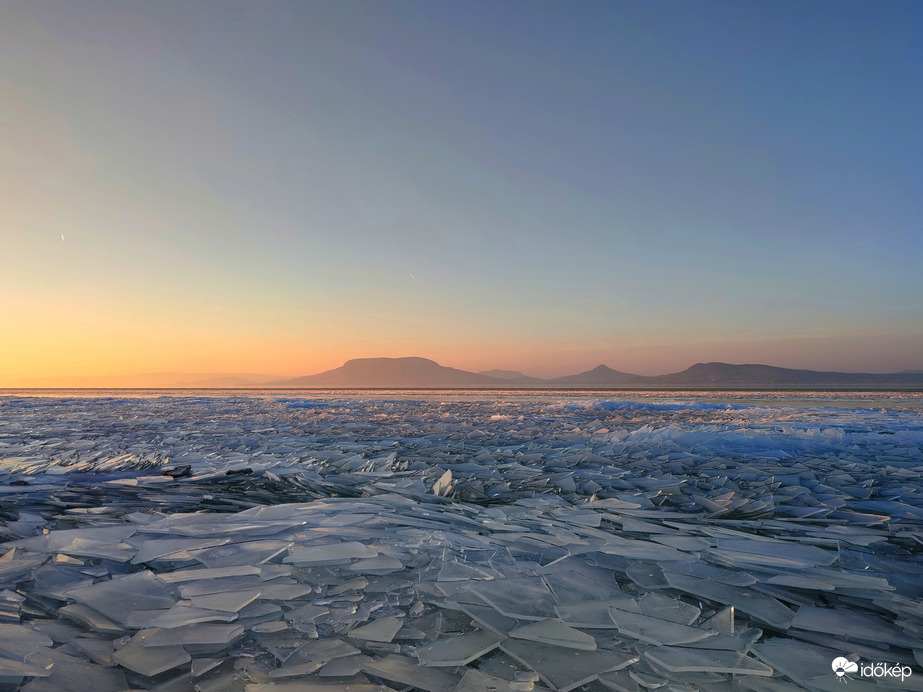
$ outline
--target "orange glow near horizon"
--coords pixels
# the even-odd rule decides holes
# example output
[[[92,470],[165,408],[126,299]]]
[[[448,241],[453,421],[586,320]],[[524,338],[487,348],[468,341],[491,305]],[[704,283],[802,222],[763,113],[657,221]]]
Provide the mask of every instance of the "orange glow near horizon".
[[[639,339],[590,339],[580,342],[530,341],[515,334],[492,340],[482,332],[461,339],[447,324],[430,324],[431,330],[408,328],[408,320],[379,315],[371,328],[360,320],[327,315],[314,326],[287,327],[285,314],[271,319],[266,315],[223,315],[219,307],[209,314],[195,309],[164,310],[162,306],[132,319],[132,309],[111,301],[89,306],[85,299],[46,297],[7,301],[6,325],[15,325],[0,343],[0,387],[168,386],[181,375],[252,374],[283,378],[313,374],[335,368],[350,358],[423,356],[446,366],[475,371],[497,368],[521,371],[537,377],[555,377],[587,370],[601,363],[622,371],[649,376],[680,371],[698,361],[753,362],[814,369],[862,370],[855,354],[873,349],[880,342],[877,334],[744,340],[699,340],[678,344],[661,335]],[[891,358],[913,358],[915,337],[911,334],[891,347]],[[813,360],[804,354],[824,354]]]

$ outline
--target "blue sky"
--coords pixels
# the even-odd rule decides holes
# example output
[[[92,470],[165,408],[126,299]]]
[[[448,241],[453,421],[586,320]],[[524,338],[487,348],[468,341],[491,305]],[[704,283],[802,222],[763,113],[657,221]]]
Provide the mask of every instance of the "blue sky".
[[[878,371],[923,368],[923,174],[923,47],[923,5],[917,2],[463,2],[103,2],[59,3],[7,2],[0,11],[0,107],[6,139],[0,179],[10,197],[0,221],[8,270],[0,280],[13,313],[26,327],[8,339],[6,382],[45,375],[211,369],[301,374],[332,367],[351,357],[421,355],[464,368],[509,367],[550,376],[597,364],[648,374],[679,370],[699,360],[756,361],[785,366]],[[73,335],[66,357],[46,344],[62,331]],[[112,346],[121,340],[141,344],[129,354]]]

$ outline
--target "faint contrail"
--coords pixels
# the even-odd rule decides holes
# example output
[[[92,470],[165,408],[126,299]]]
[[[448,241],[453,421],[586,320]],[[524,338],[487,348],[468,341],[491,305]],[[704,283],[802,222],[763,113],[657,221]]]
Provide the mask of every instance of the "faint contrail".
[[[416,282],[416,280],[413,274],[411,272],[410,274],[411,278]]]

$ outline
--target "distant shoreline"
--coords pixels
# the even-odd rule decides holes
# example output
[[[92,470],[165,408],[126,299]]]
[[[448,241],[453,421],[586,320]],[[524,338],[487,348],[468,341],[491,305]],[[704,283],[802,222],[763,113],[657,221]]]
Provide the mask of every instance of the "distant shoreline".
[[[769,387],[749,386],[660,386],[642,387],[638,386],[624,387],[617,386],[599,387],[530,387],[526,386],[508,387],[484,386],[449,387],[272,387],[14,387],[0,388],[0,394],[15,392],[93,392],[108,391],[131,392],[291,392],[305,391],[318,392],[386,392],[390,391],[411,392],[460,392],[467,391],[490,392],[605,392],[687,392],[716,393],[720,392],[739,393],[753,392],[820,393],[826,392],[835,393],[859,392],[866,393],[883,393],[894,392],[923,393],[923,387],[913,385],[888,387],[850,386],[841,385],[828,387],[780,386]]]

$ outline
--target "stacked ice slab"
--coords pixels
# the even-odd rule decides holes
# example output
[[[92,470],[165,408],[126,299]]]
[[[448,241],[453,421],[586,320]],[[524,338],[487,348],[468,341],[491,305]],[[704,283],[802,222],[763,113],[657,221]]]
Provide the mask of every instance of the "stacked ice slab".
[[[855,679],[852,685],[918,689],[923,676],[923,576],[920,479],[923,424],[916,409],[877,411],[579,401],[550,402],[531,398],[285,401],[266,399],[6,400],[0,413],[4,539],[0,551],[0,690],[213,690],[349,692],[412,688],[432,692],[615,690],[841,690],[830,663],[839,657],[911,666],[917,675],[905,681]]]

